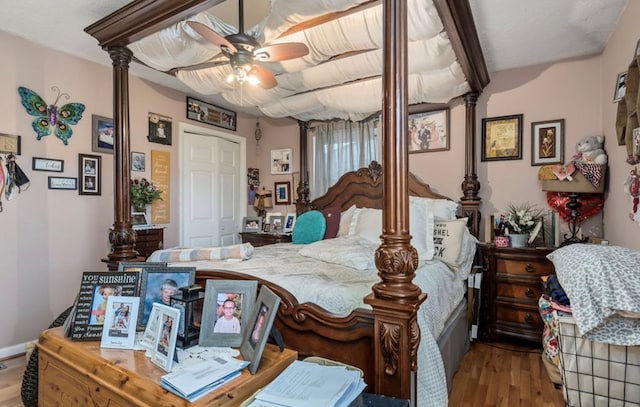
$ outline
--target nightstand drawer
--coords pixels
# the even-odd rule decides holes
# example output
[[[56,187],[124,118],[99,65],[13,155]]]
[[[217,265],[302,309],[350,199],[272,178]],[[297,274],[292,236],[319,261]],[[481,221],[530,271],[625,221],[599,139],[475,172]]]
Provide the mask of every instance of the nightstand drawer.
[[[497,297],[505,297],[517,299],[528,300],[537,303],[538,299],[542,294],[542,289],[539,284],[537,285],[524,285],[508,284],[498,283],[497,288]]]
[[[549,261],[531,261],[515,260],[504,258],[496,258],[496,272],[499,273],[520,274],[524,275],[541,276],[555,274],[553,264]]]
[[[542,333],[543,322],[538,311],[531,309],[526,309],[510,306],[502,306],[497,308],[497,313],[496,317],[498,322],[505,321],[528,326],[532,328],[540,329],[540,336]]]

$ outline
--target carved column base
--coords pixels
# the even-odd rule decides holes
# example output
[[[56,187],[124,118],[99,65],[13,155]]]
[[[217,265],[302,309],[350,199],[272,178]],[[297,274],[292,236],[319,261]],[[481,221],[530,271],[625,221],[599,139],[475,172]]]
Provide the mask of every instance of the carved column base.
[[[141,257],[137,251],[133,248],[137,238],[135,230],[126,228],[119,228],[117,231],[115,228],[110,230],[109,235],[109,241],[111,246],[111,250],[106,259],[101,260],[107,264],[109,270],[117,270],[118,263],[124,261],[128,262],[139,261],[145,261],[144,257]]]

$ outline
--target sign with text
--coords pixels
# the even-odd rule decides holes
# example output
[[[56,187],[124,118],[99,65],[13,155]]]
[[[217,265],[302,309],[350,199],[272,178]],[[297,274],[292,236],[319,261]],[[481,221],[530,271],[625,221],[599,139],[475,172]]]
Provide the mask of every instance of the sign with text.
[[[162,200],[155,200],[151,206],[151,223],[156,224],[166,224],[170,223],[170,153],[166,151],[151,150],[151,180],[161,192]]]

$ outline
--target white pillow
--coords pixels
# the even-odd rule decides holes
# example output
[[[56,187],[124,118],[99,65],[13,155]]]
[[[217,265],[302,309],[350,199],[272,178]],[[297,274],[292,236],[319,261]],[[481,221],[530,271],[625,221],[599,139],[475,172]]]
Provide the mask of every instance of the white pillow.
[[[351,207],[341,213],[339,229],[336,237],[344,237],[349,235],[350,226],[352,221],[353,216],[356,210],[356,206],[352,205]]]
[[[458,203],[447,199],[430,199],[433,201],[433,214],[435,220],[452,220],[456,219],[456,215],[458,208]],[[421,198],[424,199],[429,199],[431,198]]]
[[[475,245],[477,241],[470,233],[467,228],[468,218],[463,218],[447,221],[436,221],[434,227],[434,244],[435,248],[433,260],[439,260],[447,264],[453,271],[469,271],[462,268],[469,268],[475,254]]]
[[[410,198],[410,233],[412,236],[411,245],[417,250],[420,262],[433,259],[434,249],[433,231],[434,229],[433,200],[427,200],[412,196]]]
[[[382,209],[362,208],[357,208],[352,220],[352,231],[350,231],[350,236],[357,236],[371,243],[380,243],[381,241],[380,237],[382,233]]]

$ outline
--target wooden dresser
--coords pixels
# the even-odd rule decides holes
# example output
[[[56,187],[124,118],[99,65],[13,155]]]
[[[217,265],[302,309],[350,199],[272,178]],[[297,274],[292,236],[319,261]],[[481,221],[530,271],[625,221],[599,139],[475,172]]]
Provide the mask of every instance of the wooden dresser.
[[[481,299],[480,328],[479,337],[484,340],[496,340],[503,336],[536,342],[540,342],[543,328],[543,323],[538,310],[538,300],[542,293],[542,287],[541,276],[555,274],[553,264],[545,256],[554,249],[550,248],[499,248],[491,244],[479,244],[483,262],[483,271],[481,293]]]
[[[297,359],[297,352],[287,349],[281,353],[277,347],[267,344],[262,357],[257,373],[253,376],[245,368],[240,376],[214,391],[191,403],[163,389],[160,385],[160,377],[167,373],[151,362],[142,351],[111,349],[101,349],[99,341],[75,342],[63,336],[61,327],[44,331],[39,338],[39,365],[38,395],[40,407],[55,406],[101,406],[118,407],[141,406],[229,406],[238,406],[256,391],[269,383],[292,362]]]
[[[292,237],[291,234],[260,233],[253,233],[244,232],[240,233],[241,237],[243,243],[251,243],[255,247],[263,246],[272,244],[281,243],[288,243],[292,241]]]
[[[156,250],[163,248],[163,233],[164,227],[147,227],[139,229],[134,229],[136,233],[137,237],[134,249],[138,251],[140,255],[146,259]]]

